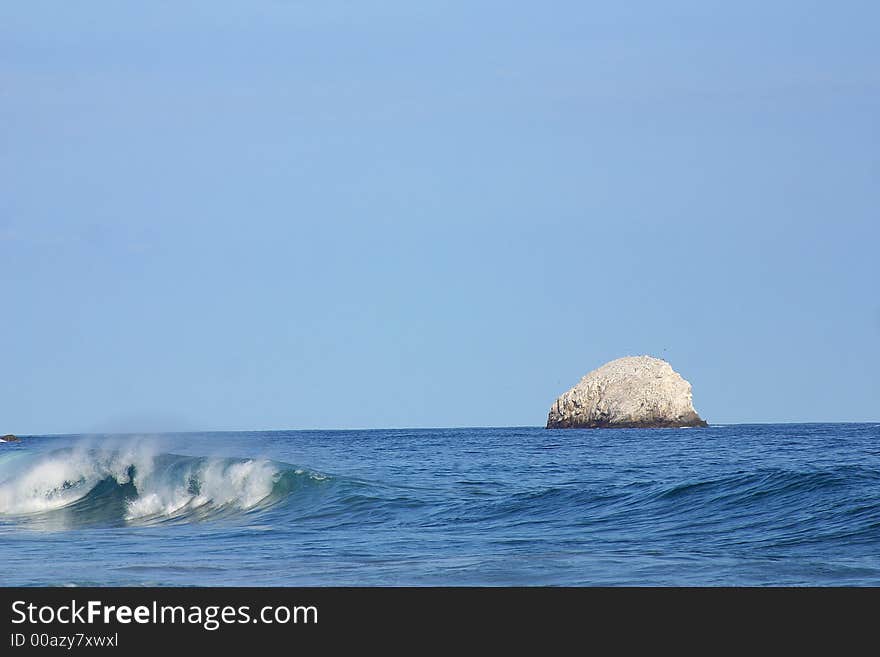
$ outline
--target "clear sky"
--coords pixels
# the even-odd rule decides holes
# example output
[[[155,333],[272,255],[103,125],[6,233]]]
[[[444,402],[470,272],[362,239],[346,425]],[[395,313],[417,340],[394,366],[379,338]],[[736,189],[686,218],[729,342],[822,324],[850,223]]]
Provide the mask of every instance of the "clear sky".
[[[877,2],[332,2],[50,2],[30,0],[0,7],[0,433],[374,427],[543,425],[551,402],[588,371],[618,356],[648,353],[665,358],[693,384],[695,407],[710,422],[880,420],[880,40]]]

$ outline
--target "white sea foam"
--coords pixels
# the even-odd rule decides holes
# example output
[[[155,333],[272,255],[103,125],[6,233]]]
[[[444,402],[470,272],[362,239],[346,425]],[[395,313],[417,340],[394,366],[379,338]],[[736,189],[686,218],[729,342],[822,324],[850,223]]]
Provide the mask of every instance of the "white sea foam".
[[[126,445],[98,448],[87,445],[28,456],[15,462],[6,462],[0,470],[0,514],[17,515],[37,513],[67,507],[82,499],[100,482],[110,478],[120,485],[133,484],[138,496],[128,500],[125,517],[129,520],[172,516],[196,508],[233,508],[243,510],[251,509],[268,497],[281,474],[276,464],[263,460],[241,460],[189,457],[163,454],[150,441],[137,441]]]
[[[155,453],[147,443],[136,443],[123,450],[97,451],[84,447],[68,449],[36,455],[17,461],[15,470],[10,474],[9,468],[4,468],[5,477],[0,482],[0,514],[24,514],[50,510],[65,507],[84,497],[98,483],[110,476],[121,484],[129,483],[129,469],[133,465],[139,474],[150,472]],[[21,460],[25,461],[22,468]]]
[[[182,471],[170,476],[164,473],[157,473],[144,477],[136,476],[135,483],[140,495],[128,503],[127,519],[161,516],[173,516],[185,510],[210,506],[215,508],[230,507],[242,510],[253,508],[270,495],[279,475],[277,468],[267,461],[250,460],[238,462],[231,462],[221,459],[210,459],[203,461],[195,461]]]

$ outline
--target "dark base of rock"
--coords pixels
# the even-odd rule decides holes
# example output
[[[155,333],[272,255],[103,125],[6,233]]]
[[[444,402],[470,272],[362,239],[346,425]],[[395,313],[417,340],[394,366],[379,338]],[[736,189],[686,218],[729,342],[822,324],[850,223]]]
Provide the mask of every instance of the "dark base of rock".
[[[675,428],[708,427],[708,423],[700,418],[692,420],[675,422],[667,421],[661,421],[641,423],[616,423],[605,422],[575,423],[564,421],[552,423],[548,422],[545,428],[550,429],[586,429],[635,428],[642,429]]]

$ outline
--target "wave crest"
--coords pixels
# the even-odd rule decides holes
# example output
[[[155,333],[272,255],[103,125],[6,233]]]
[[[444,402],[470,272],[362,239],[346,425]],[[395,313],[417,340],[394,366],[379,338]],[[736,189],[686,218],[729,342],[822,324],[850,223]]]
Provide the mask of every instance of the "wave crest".
[[[0,517],[42,519],[57,518],[59,514],[74,515],[77,524],[143,524],[176,520],[191,521],[267,508],[287,496],[297,486],[323,481],[326,476],[265,459],[242,459],[189,456],[157,452],[144,445],[135,445],[120,449],[65,448],[0,463]]]

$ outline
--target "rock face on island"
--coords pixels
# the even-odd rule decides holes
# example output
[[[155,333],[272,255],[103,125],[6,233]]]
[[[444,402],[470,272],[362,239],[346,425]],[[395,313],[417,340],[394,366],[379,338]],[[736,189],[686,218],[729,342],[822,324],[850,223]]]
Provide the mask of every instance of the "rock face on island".
[[[10,434],[2,436],[0,436],[0,442],[19,442],[20,440],[19,438],[14,435]]]
[[[707,426],[707,422],[698,415],[693,406],[691,385],[676,372],[666,361],[648,356],[636,356],[616,359],[587,374],[578,384],[560,396],[552,406],[548,415],[547,428],[650,428],[695,427]]]

